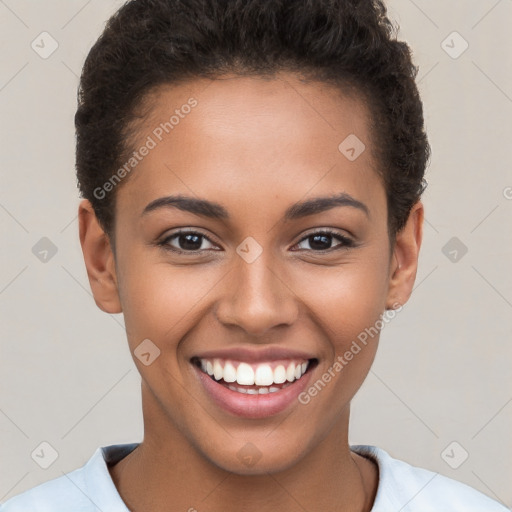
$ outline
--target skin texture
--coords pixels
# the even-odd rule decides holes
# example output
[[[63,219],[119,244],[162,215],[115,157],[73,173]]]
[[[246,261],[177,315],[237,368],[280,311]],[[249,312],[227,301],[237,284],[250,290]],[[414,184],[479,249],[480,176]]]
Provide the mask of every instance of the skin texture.
[[[283,413],[262,419],[244,419],[227,413],[210,401],[189,359],[203,351],[232,347],[262,348],[273,345],[307,351],[319,359],[311,381],[315,382],[367,327],[373,326],[386,309],[405,304],[413,289],[422,237],[423,206],[420,201],[414,205],[405,228],[398,234],[391,252],[387,231],[387,207],[384,187],[375,170],[365,103],[320,83],[303,83],[295,75],[282,73],[274,79],[227,76],[214,81],[198,80],[171,87],[162,87],[148,98],[146,113],[137,126],[134,147],[140,147],[155,128],[192,96],[199,103],[139,164],[117,191],[116,220],[116,258],[86,199],[79,206],[80,241],[96,305],[105,312],[124,314],[131,353],[147,337],[160,348],[161,354],[149,367],[133,357],[141,376],[144,429],[143,444],[110,470],[119,492],[131,511],[189,510],[192,506],[200,512],[249,512],[321,510],[328,512],[371,510],[379,474],[374,463],[349,451],[348,430],[350,402],[369,372],[379,342],[376,335],[308,405],[295,403]],[[170,194],[182,194],[218,202],[229,211],[230,221],[211,219],[174,208],[162,209],[140,216],[147,203]],[[284,211],[295,202],[342,192],[347,193],[367,205],[370,214],[345,205],[292,221],[283,221]],[[200,254],[176,254],[156,244],[183,227],[204,234]],[[356,242],[354,247],[320,251],[308,235],[328,227]],[[351,133],[364,142],[367,149],[354,161],[349,161],[337,147]],[[235,250],[250,235],[263,248],[260,257],[248,264]],[[262,455],[256,464],[248,468],[236,455],[250,441]],[[339,247],[340,241],[332,236],[323,246]],[[184,249],[177,236],[166,244]]]

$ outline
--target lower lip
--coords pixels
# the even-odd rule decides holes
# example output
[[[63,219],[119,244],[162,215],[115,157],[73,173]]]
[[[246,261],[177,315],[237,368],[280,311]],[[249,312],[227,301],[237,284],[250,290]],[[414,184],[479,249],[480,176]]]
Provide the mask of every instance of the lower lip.
[[[302,391],[306,388],[311,376],[312,369],[306,372],[300,379],[296,380],[290,385],[283,389],[272,393],[260,394],[245,394],[234,391],[215,381],[208,375],[202,371],[195,365],[193,365],[205,389],[213,401],[224,410],[237,416],[247,418],[263,418],[278,414],[286,409],[294,402],[298,402],[298,397]]]

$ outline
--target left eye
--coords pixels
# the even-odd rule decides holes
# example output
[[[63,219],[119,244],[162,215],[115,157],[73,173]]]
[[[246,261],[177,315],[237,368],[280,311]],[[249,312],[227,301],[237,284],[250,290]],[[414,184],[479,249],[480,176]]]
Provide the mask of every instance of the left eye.
[[[318,231],[320,232],[312,233],[301,240],[298,245],[306,241],[310,243],[310,247],[315,251],[326,251],[338,249],[344,247],[352,247],[353,245],[352,240],[338,233],[333,232],[329,231]],[[340,243],[333,247],[325,247],[330,244],[334,238],[340,241]]]

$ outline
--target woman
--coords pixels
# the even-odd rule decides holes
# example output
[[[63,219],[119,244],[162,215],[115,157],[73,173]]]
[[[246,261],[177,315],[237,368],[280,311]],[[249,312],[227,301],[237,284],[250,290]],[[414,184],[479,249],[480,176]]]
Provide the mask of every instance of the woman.
[[[377,349],[380,327],[408,301],[414,284],[422,239],[424,174],[430,152],[409,47],[395,38],[383,3],[353,0],[190,0],[134,0],[124,5],[111,19],[84,64],[76,117],[78,182],[83,199],[79,209],[80,240],[94,299],[103,312],[124,314],[129,346],[142,379],[144,441],[99,448],[84,467],[12,498],[1,509],[6,512],[26,510],[179,511],[219,512],[240,511],[502,511],[503,506],[464,484],[400,461],[374,446],[348,444],[350,402],[368,374]]]

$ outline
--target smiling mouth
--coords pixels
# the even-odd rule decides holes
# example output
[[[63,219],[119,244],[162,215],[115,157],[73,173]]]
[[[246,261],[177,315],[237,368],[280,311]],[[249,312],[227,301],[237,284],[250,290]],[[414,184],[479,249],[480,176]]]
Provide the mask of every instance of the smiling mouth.
[[[261,394],[275,393],[290,386],[299,380],[307,373],[311,372],[318,364],[318,359],[314,358],[302,360],[294,359],[263,362],[257,364],[217,358],[209,359],[204,359],[194,356],[191,361],[199,370],[210,377],[214,382],[239,393],[256,395]]]

